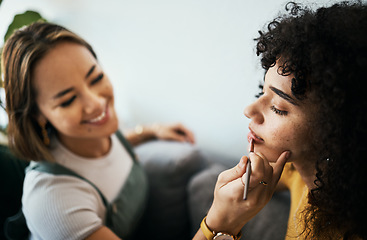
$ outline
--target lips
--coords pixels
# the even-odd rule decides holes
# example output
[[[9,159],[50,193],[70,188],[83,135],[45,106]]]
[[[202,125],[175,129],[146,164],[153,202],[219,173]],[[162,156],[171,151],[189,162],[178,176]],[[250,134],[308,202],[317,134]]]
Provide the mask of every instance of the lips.
[[[106,114],[105,110],[101,115],[95,118],[88,121],[88,122],[93,123],[98,122],[105,118]]]
[[[89,120],[85,120],[84,123],[93,124],[97,125],[104,124],[108,119],[108,113],[107,108],[108,110],[107,106],[104,111],[101,114],[94,118]]]
[[[263,143],[264,141],[261,137],[257,136],[254,131],[253,131],[249,128],[250,131],[247,136],[248,141],[249,143],[252,138],[254,142],[257,143]]]

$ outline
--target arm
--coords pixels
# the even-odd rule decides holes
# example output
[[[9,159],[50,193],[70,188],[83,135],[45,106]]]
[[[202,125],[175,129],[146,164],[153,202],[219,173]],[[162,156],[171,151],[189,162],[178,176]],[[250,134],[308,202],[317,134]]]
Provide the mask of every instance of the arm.
[[[120,240],[120,238],[113,233],[110,229],[105,226],[100,227],[98,230],[94,232],[85,239],[86,240],[98,240],[102,239],[107,240]]]
[[[271,198],[274,192],[285,164],[289,156],[288,152],[283,152],[275,163],[270,163],[259,155],[254,153],[250,153],[251,165],[252,170],[247,198],[247,200],[243,200],[243,192],[244,188],[243,181],[243,176],[246,171],[247,157],[242,157],[238,165],[231,169],[224,171],[219,175],[214,192],[214,201],[207,215],[206,224],[211,231],[218,232],[222,232],[233,235],[237,235],[245,224],[255,216],[266,204]],[[200,228],[192,240],[207,240]],[[265,186],[258,183],[262,181],[269,183]]]
[[[89,183],[75,177],[62,175],[54,175],[46,173],[38,172],[34,170],[27,173],[24,183],[24,200],[23,211],[29,225],[29,229],[36,238],[49,239],[119,239],[112,231],[103,225],[102,219],[104,215],[104,206],[97,191],[92,188]]]
[[[195,141],[193,133],[181,124],[177,124],[167,125],[156,124],[144,126],[138,125],[132,130],[125,132],[125,136],[128,141],[134,146],[136,146],[140,144],[153,139],[170,140],[184,142],[189,142],[193,144]]]

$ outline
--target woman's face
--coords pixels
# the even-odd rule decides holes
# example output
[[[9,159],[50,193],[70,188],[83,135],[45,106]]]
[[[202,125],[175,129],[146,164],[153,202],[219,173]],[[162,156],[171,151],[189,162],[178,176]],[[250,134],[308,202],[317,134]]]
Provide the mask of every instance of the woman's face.
[[[298,161],[307,157],[310,152],[310,142],[311,140],[310,133],[313,117],[316,112],[314,105],[306,99],[302,101],[297,100],[291,93],[291,81],[294,75],[286,76],[278,75],[278,64],[268,70],[265,76],[265,83],[263,89],[263,94],[253,103],[245,108],[244,113],[251,121],[249,127],[248,141],[253,139],[256,152],[260,153],[272,162],[276,161],[282,152],[287,150],[291,152],[290,161]]]
[[[45,56],[37,62],[33,70],[32,81],[33,86],[36,91],[36,101],[40,111],[38,118],[39,121],[45,119],[51,123],[58,132],[58,136],[63,143],[75,143],[75,140],[97,139],[107,137],[117,130],[118,122],[114,107],[114,98],[112,85],[99,64],[87,48],[79,44],[68,42],[61,42],[47,52]]]

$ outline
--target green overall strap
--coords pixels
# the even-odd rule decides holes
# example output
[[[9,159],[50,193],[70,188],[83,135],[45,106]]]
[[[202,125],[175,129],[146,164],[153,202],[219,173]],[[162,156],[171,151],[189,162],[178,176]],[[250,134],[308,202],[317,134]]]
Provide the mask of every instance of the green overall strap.
[[[61,165],[56,163],[47,162],[43,161],[45,162],[38,162],[28,170],[34,170],[42,172],[44,172],[56,175],[64,175],[76,177],[83,180],[87,182],[96,189],[96,190],[99,194],[106,208],[108,206],[108,202],[107,200],[102,193],[97,187],[97,186],[87,179],[79,175],[73,171]]]
[[[92,186],[94,187],[101,197],[102,200],[106,208],[109,204],[107,200],[103,194],[97,187],[97,186],[87,179],[79,175],[73,171],[59,164],[44,161],[42,162],[38,162],[28,170],[34,170],[32,169],[39,171],[49,173],[56,175],[62,175],[73,176],[83,180],[87,182]],[[135,154],[132,147],[129,142],[125,139],[121,132],[118,129],[115,134],[128,152],[134,161],[137,161]]]
[[[121,132],[122,131],[117,130],[119,131],[115,131],[117,132],[115,133],[118,138],[128,152],[132,158],[133,160],[137,162],[137,158],[134,152],[133,148],[130,143],[123,135]]]

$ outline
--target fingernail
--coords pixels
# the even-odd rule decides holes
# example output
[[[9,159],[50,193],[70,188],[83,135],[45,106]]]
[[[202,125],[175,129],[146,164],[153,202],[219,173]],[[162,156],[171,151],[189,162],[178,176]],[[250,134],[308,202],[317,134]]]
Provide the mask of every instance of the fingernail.
[[[286,158],[287,160],[290,156],[290,151],[286,151],[285,159]]]

